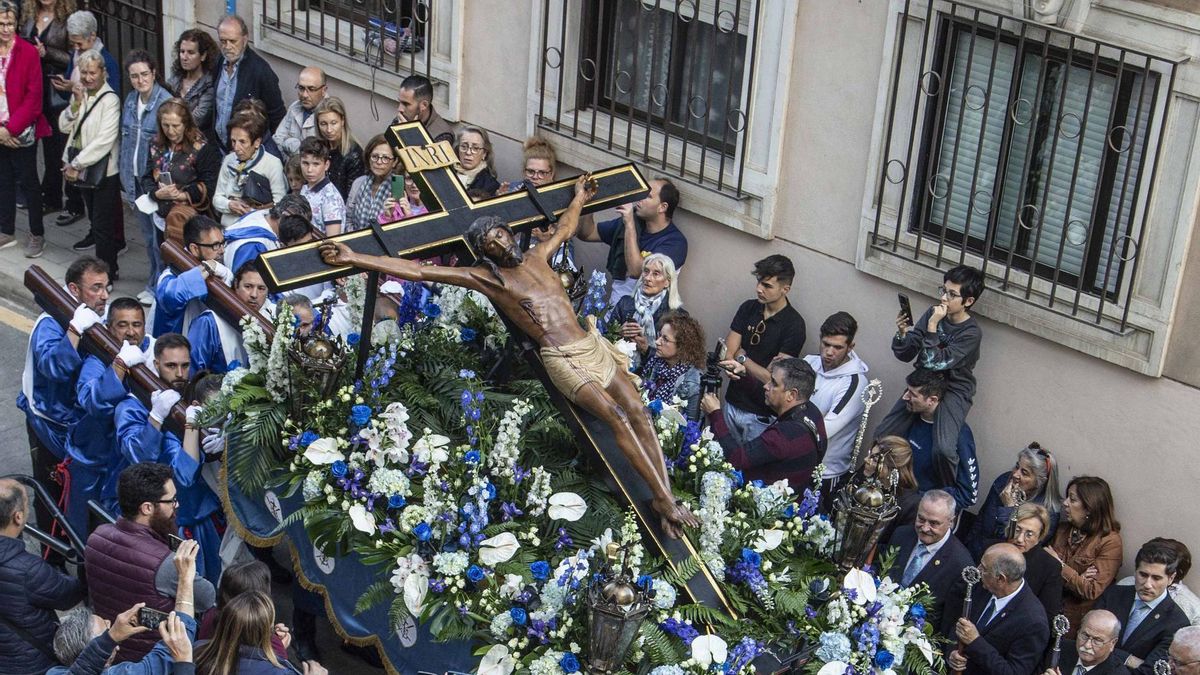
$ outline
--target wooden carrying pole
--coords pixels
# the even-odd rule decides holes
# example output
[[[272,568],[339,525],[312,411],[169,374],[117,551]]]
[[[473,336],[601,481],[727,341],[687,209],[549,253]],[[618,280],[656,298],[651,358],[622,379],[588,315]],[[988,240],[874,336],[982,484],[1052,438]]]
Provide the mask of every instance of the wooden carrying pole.
[[[24,284],[33,294],[40,307],[61,326],[65,328],[73,316],[79,302],[38,265],[31,265],[25,272]],[[105,364],[111,364],[121,346],[102,323],[85,331],[80,343],[85,350],[101,359]],[[133,392],[149,409],[151,392],[168,389],[168,385],[143,363],[128,369],[127,377]],[[186,418],[184,405],[177,403],[173,408],[169,417],[163,423],[163,428],[182,436]]]
[[[230,287],[217,277],[210,275],[206,280],[208,298],[206,304],[232,326],[239,327],[243,316],[250,315],[263,330],[268,339],[273,338],[274,326],[266,317],[243,302]],[[174,241],[167,240],[160,247],[163,261],[181,274],[199,265],[199,261]]]

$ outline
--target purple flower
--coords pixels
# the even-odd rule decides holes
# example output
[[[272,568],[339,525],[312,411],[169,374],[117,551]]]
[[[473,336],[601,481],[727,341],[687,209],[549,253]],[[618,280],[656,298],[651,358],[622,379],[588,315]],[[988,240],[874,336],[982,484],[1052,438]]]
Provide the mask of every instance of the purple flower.
[[[475,379],[476,375],[475,371],[468,369],[461,369],[458,374],[459,377],[463,379]]]
[[[393,519],[389,517],[379,526],[379,533],[384,534],[395,532],[397,528],[396,527]]]

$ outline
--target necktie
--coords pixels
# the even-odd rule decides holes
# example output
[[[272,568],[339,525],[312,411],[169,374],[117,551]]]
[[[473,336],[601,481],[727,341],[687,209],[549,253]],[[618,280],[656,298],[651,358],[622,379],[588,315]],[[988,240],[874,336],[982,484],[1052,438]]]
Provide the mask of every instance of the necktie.
[[[977,623],[977,628],[980,629],[986,627],[993,617],[995,606],[995,597],[993,596],[988,602]]]
[[[1080,662],[1075,668],[1072,675],[1084,675],[1085,671],[1085,667]]]
[[[1137,600],[1131,612],[1124,632],[1122,636],[1122,643],[1124,643],[1137,628],[1148,613],[1151,608],[1144,601]]]
[[[910,586],[915,578],[924,567],[928,553],[928,548],[923,544],[919,544],[905,569],[902,579],[902,585],[906,587]]]

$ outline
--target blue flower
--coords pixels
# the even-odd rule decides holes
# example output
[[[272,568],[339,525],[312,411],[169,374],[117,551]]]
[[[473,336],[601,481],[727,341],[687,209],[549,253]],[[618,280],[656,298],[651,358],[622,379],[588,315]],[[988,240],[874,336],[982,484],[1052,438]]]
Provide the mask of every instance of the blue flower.
[[[472,405],[473,397],[470,391],[464,388],[460,395],[460,406],[465,409]]]
[[[824,662],[837,661],[847,661],[851,652],[851,644],[849,638],[845,635],[841,633],[831,632],[824,632],[819,637],[820,647],[816,652],[816,656]]]
[[[790,503],[784,510],[783,517],[790,519],[794,517],[796,512],[795,505]]]
[[[580,665],[576,656],[572,652],[567,652],[560,658],[559,665],[565,673],[574,673],[579,671]]]
[[[495,486],[489,481],[486,486],[487,496],[488,501],[494,500],[497,496],[497,490]]]
[[[423,314],[430,318],[436,318],[440,316],[442,311],[439,305],[435,303],[429,302],[421,310]]]
[[[745,482],[743,473],[739,470],[733,470],[730,472],[730,476],[733,480],[733,486],[735,489],[743,486]]]
[[[337,460],[331,465],[330,472],[334,477],[341,478],[347,474],[348,470],[348,466],[344,460]]]
[[[419,541],[426,542],[432,537],[432,529],[428,523],[422,522],[416,525],[413,529],[413,534]]]
[[[363,427],[368,423],[371,417],[372,411],[370,407],[366,405],[354,405],[351,410],[351,420],[356,426]]]
[[[481,403],[484,401],[485,397],[484,393],[481,391],[475,394],[475,399],[476,403]]]
[[[548,579],[550,572],[550,567],[548,562],[544,561],[537,561],[530,564],[531,573],[534,579],[541,581]]]
[[[388,503],[388,507],[392,509],[398,509],[403,508],[406,504],[406,498],[398,494],[394,494],[389,497]]]
[[[886,649],[877,651],[874,662],[877,667],[882,670],[886,670],[891,668],[895,661],[894,655]]]
[[[471,565],[466,572],[467,579],[472,583],[478,583],[484,579],[485,575],[484,570],[477,565]]]
[[[346,334],[346,341],[349,346],[356,346],[360,341],[360,334],[356,332]]]
[[[649,589],[653,583],[653,579],[651,575],[644,574],[639,576],[636,582],[638,586]]]
[[[510,609],[510,616],[514,624],[517,625],[522,626],[526,624],[528,618],[526,610],[520,607],[514,607]]]
[[[480,454],[478,450],[471,450],[464,454],[464,462],[471,464],[475,464],[479,463],[480,459]]]
[[[912,617],[918,619],[923,619],[927,616],[927,611],[925,607],[921,604],[915,604],[910,608],[909,612]]]
[[[760,554],[748,548],[743,548],[741,554],[741,560],[757,568],[761,563],[761,558]]]
[[[459,371],[458,376],[463,379],[475,379],[476,375],[475,371],[468,369],[463,369]]]
[[[235,359],[227,364],[227,372],[235,370],[241,367],[240,359]]]
[[[306,447],[319,438],[318,434],[312,431],[305,431],[301,436],[299,441],[300,447]]]
[[[656,399],[650,402],[648,406],[649,410],[655,415],[661,414],[663,409],[663,404],[661,400],[656,398]]]
[[[473,341],[476,337],[476,331],[473,329],[465,326],[460,329],[460,342],[468,342]]]

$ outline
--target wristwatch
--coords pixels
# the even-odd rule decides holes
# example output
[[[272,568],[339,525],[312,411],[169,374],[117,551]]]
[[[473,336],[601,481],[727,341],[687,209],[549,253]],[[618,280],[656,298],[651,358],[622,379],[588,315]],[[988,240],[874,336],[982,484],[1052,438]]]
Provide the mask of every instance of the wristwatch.
[[[742,353],[735,357],[735,361],[740,364],[744,364],[746,362],[747,358],[746,354]]]

